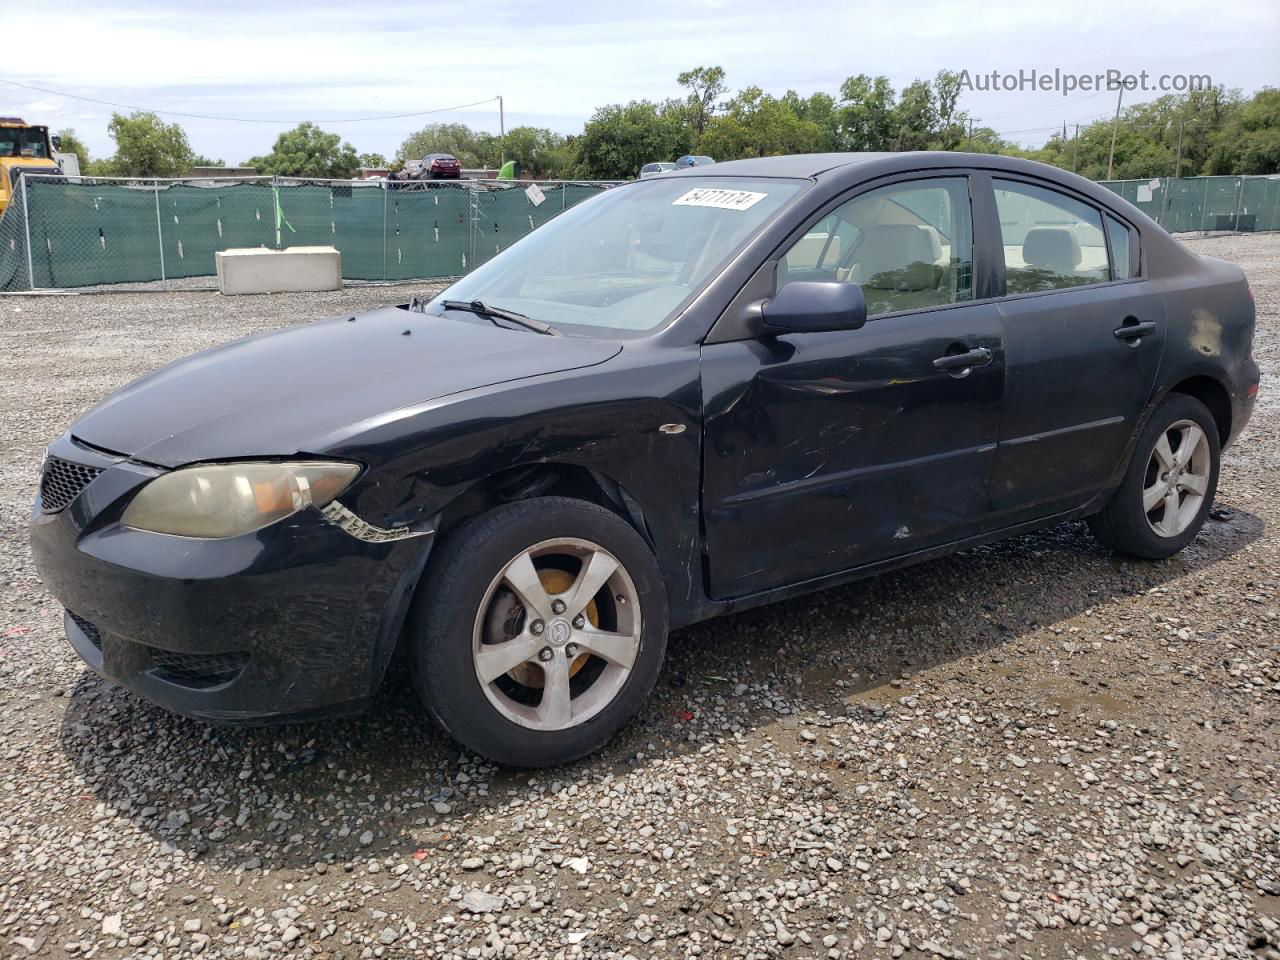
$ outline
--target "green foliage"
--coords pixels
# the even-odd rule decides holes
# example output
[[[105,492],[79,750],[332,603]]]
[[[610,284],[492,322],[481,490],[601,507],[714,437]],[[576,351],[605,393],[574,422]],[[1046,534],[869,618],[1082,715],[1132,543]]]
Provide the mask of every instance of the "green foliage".
[[[754,86],[745,89],[727,103],[723,114],[713,117],[699,144],[699,151],[720,160],[724,160],[785,154],[815,152],[823,147],[823,132],[815,122],[801,117],[791,103],[773,97]]]
[[[81,171],[85,171],[88,167],[90,162],[90,155],[87,147],[78,137],[73,128],[66,128],[55,134],[60,138],[61,146],[59,153],[64,154],[73,154],[77,156]]]
[[[114,157],[90,165],[94,174],[130,177],[176,177],[185,174],[190,168],[195,155],[181,126],[177,124],[165,124],[154,112],[140,111],[127,116],[114,112],[107,129],[117,145]]]
[[[575,160],[574,153],[565,137],[548,129],[523,126],[508,130],[502,147],[506,159],[516,161],[521,175],[538,178],[561,179],[571,176]]]
[[[345,179],[354,176],[360,165],[359,157],[351,144],[342,141],[340,135],[327,133],[313,123],[305,122],[278,137],[271,153],[265,156],[251,158],[245,165],[255,167],[259,174],[286,176]]]
[[[433,123],[410,135],[401,145],[396,154],[395,161],[398,166],[418,163],[429,153],[449,153],[456,157],[464,168],[488,168],[498,166],[501,145],[498,137],[486,132],[474,131],[463,123]]]
[[[577,140],[577,172],[580,177],[592,179],[615,179],[636,177],[642,164],[657,161],[671,161],[693,149],[697,137],[694,128],[689,124],[680,103],[670,102],[661,105],[648,101],[633,101],[625,105],[613,104],[597,109]]]
[[[362,168],[384,168],[388,166],[388,161],[381,153],[364,153],[359,156],[359,163]]]
[[[724,68],[716,67],[699,67],[680,73],[677,77],[677,83],[689,91],[687,98],[689,120],[697,137],[701,138],[709,123],[716,100],[726,92]]]
[[[1218,138],[1211,153],[1206,160],[1204,172],[1230,174],[1245,172],[1260,174],[1280,174],[1280,89],[1267,87],[1260,91],[1224,124],[1222,136]]]

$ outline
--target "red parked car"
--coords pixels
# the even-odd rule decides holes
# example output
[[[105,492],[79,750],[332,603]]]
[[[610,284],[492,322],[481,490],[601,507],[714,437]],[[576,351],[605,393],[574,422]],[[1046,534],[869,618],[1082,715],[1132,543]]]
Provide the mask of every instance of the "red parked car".
[[[461,175],[461,165],[455,156],[445,153],[428,154],[422,161],[418,178],[423,179],[458,179]]]

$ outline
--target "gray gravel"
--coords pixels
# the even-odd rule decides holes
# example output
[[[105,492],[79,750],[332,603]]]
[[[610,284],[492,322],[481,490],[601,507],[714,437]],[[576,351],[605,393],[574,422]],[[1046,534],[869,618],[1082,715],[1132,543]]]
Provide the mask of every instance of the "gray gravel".
[[[1279,957],[1280,870],[1278,544],[1280,508],[1280,236],[1193,240],[1194,250],[1240,261],[1250,273],[1261,317],[1256,352],[1265,370],[1261,405],[1247,433],[1226,457],[1216,517],[1185,555],[1163,564],[1120,560],[1099,550],[1079,523],[677,633],[656,694],[638,721],[598,757],[537,775],[494,768],[459,750],[424,721],[402,676],[395,676],[369,717],[262,730],[220,730],[171,716],[87,674],[60,634],[60,610],[40,589],[23,532],[41,447],[108,390],[165,361],[242,334],[374,305],[413,290],[224,299],[210,294],[0,299],[0,397],[5,423],[0,450],[0,955],[51,957],[533,957]]]

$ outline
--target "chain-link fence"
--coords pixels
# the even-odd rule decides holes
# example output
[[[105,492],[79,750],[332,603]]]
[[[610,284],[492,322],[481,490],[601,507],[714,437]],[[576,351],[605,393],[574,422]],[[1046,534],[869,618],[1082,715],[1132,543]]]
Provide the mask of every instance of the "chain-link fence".
[[[213,287],[216,251],[239,247],[334,246],[341,252],[344,280],[388,282],[453,277],[468,272],[563,210],[612,186],[615,182],[521,181],[353,181],[260,177],[227,179],[137,180],[25,174],[0,220],[0,292],[146,283],[191,288]],[[1280,175],[1263,176],[1171,178],[1101,182],[1173,232],[1280,230]]]
[[[1112,181],[1101,181],[1101,185],[1123,197],[1171,232],[1226,231],[1280,231],[1280,175],[1263,176],[1215,176]]]
[[[613,186],[614,182],[512,181],[353,181],[261,177],[228,179],[142,180],[25,175],[0,221],[0,290],[14,291],[147,283],[191,289],[213,285],[191,280],[216,276],[215,252],[233,248],[307,246],[333,246],[340,250],[345,281],[403,281],[461,276],[568,207]]]

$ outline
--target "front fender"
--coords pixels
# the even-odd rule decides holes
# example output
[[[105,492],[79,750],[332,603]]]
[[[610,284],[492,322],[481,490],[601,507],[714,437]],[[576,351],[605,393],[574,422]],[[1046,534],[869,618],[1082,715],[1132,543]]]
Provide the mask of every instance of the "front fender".
[[[395,414],[322,453],[367,463],[370,469],[342,500],[367,522],[386,527],[429,526],[457,499],[496,474],[525,466],[564,465],[586,469],[616,488],[625,506],[628,499],[643,518],[667,586],[672,626],[678,626],[697,618],[706,604],[701,565],[700,494],[701,426],[698,349],[637,346],[604,364],[471,391]]]

